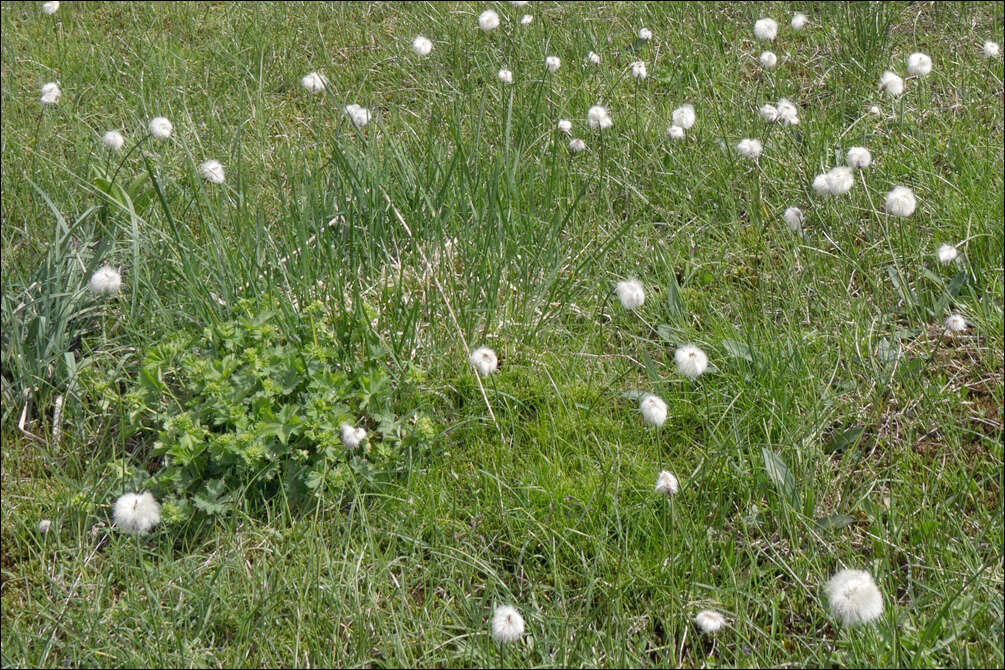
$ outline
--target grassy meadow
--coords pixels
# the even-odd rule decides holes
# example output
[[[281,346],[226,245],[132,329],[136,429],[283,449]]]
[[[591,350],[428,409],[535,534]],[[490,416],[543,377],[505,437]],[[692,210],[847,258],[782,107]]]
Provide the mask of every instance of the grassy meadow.
[[[2,15],[2,421],[2,666],[47,666],[1005,666],[1005,525],[1003,519],[1003,294],[1005,290],[1003,61],[983,44],[1004,42],[1002,3],[290,3],[63,3],[50,15],[36,2],[3,2]],[[882,595],[882,615],[866,624],[843,625],[824,587],[844,567],[868,571]],[[117,497],[149,490],[161,504],[160,522],[148,534],[126,534],[112,521]],[[868,148],[872,164],[843,174],[846,193],[820,194],[815,177],[844,164],[850,147]],[[526,623],[518,642],[497,643],[490,624],[497,605],[516,606]],[[709,367],[695,379],[680,373],[674,353],[688,343],[704,350]],[[759,108],[786,99],[796,106],[798,125],[764,119]],[[627,310],[614,287],[629,278],[641,282],[645,303]],[[666,401],[666,422],[652,426],[639,411],[646,393]],[[697,118],[680,139],[667,136],[675,110],[690,103]],[[467,360],[478,346],[494,349],[499,369],[482,376]],[[120,274],[119,290],[97,295],[91,275],[106,265]],[[897,185],[912,189],[917,208],[899,217],[887,194]],[[701,609],[722,612],[726,626],[706,634],[693,621]],[[360,448],[342,446],[343,422],[367,430]],[[773,41],[758,41],[753,24],[766,16],[779,24]],[[905,78],[902,95],[879,90],[885,70]],[[653,491],[663,469],[680,481],[675,495]],[[908,74],[911,53],[931,56],[931,73]],[[601,104],[612,126],[591,129],[587,110]],[[170,137],[157,139],[147,125],[156,116],[171,121]],[[223,165],[223,183],[204,178],[209,158]],[[761,142],[756,160],[736,150],[745,138]],[[479,14],[497,11],[500,26],[482,31]],[[62,92],[52,105],[39,100],[48,81]],[[368,123],[353,123],[348,104],[366,107]],[[101,141],[113,129],[125,138],[117,152]],[[314,71],[325,88],[311,93],[301,80]],[[412,50],[418,34],[433,43],[427,56]],[[789,25],[795,11],[809,16],[802,30]]]

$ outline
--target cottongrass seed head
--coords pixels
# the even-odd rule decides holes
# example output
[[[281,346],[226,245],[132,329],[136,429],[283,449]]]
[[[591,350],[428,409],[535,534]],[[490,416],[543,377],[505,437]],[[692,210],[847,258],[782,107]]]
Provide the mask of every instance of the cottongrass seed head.
[[[920,52],[916,52],[909,55],[907,62],[907,70],[909,74],[917,76],[924,76],[929,74],[932,70],[933,66],[931,58],[925,54]]]
[[[643,27],[638,32],[638,39],[649,42],[652,39],[653,35],[650,29]]]
[[[593,51],[590,51],[587,56],[587,61],[594,65],[600,65],[601,61],[601,56]]]
[[[696,121],[696,115],[694,106],[690,104],[683,104],[672,111],[671,119],[673,124],[685,130],[689,130],[693,126]]]
[[[679,490],[679,483],[675,475],[664,470],[659,473],[654,489],[656,493],[672,496],[677,494]]]
[[[904,90],[904,82],[902,78],[892,71],[886,71],[881,75],[879,89],[892,96],[898,96],[902,94]]]
[[[146,534],[160,522],[161,506],[148,491],[141,493],[126,493],[119,497],[114,504],[113,513],[114,525],[123,531],[130,534]]]
[[[561,65],[561,61],[558,57],[554,56],[547,56],[545,60],[546,69],[550,73],[554,73],[559,69]]]
[[[647,77],[647,69],[645,63],[642,61],[635,61],[630,64],[630,70],[632,78],[643,79]]]
[[[966,320],[962,315],[955,313],[947,317],[944,325],[946,330],[953,332],[962,332],[969,328]]]
[[[43,85],[41,89],[41,95],[40,100],[41,104],[46,106],[56,104],[61,95],[61,90],[56,82],[48,82]]]
[[[342,423],[340,427],[341,439],[345,447],[350,450],[357,449],[366,437],[366,431],[361,427],[355,427],[347,423]]]
[[[645,300],[645,293],[642,284],[637,280],[624,280],[617,283],[615,288],[615,292],[622,306],[628,310],[634,310],[642,306]]]
[[[318,93],[324,91],[326,86],[326,80],[322,75],[316,72],[311,72],[303,77],[301,80],[301,86],[311,93]]]
[[[777,57],[772,51],[765,51],[760,54],[759,59],[760,64],[766,69],[772,69],[776,67],[777,63]]]
[[[840,195],[848,192],[854,185],[855,181],[852,169],[846,166],[838,166],[825,173],[816,176],[812,184],[813,189],[820,195]]]
[[[498,359],[496,354],[491,348],[485,347],[481,347],[471,352],[469,358],[469,362],[472,367],[483,376],[488,376],[497,370],[498,364]]]
[[[675,352],[674,359],[679,372],[690,379],[694,379],[704,373],[708,365],[708,360],[707,356],[702,349],[692,344],[687,344],[678,348]]]
[[[173,127],[169,120],[164,117],[155,117],[149,122],[148,129],[151,135],[157,139],[162,140],[168,139],[172,133]]]
[[[592,129],[599,129],[601,130],[609,128],[614,124],[606,107],[596,105],[589,108],[587,115],[588,126]]]
[[[762,152],[762,145],[760,141],[756,139],[745,138],[738,143],[736,147],[737,150],[740,155],[751,160],[757,161]]]
[[[770,18],[762,18],[755,22],[754,27],[754,34],[757,40],[764,41],[770,41],[774,40],[777,34],[778,27],[776,22]]]
[[[528,25],[532,23],[534,18],[533,15],[528,14],[524,14],[520,20],[520,25]]]
[[[877,116],[881,114],[881,110],[878,106],[874,105],[869,108],[869,113]]]
[[[559,131],[564,133],[571,136],[572,125],[570,120],[565,119],[561,119],[557,122],[556,127]]]
[[[101,139],[102,144],[113,152],[117,152],[123,146],[125,141],[123,136],[120,132],[113,130],[104,133]]]
[[[1000,48],[999,44],[991,40],[989,40],[984,42],[983,51],[985,58],[989,59],[993,59],[998,57],[1000,53]]]
[[[670,125],[667,130],[667,134],[670,139],[677,140],[681,140],[685,139],[685,130],[681,126],[677,125]]]
[[[225,174],[222,164],[216,160],[211,159],[202,163],[199,167],[199,171],[202,177],[207,181],[214,184],[222,184],[225,180]]]
[[[89,281],[89,290],[96,295],[112,295],[116,293],[120,290],[122,282],[120,273],[110,266],[106,265],[100,268],[93,273]]]
[[[759,109],[759,114],[762,119],[769,122],[774,122],[779,119],[779,114],[777,108],[773,105],[769,103],[761,106]]]
[[[500,644],[505,644],[518,641],[524,633],[525,629],[524,619],[516,608],[508,605],[497,607],[494,612],[491,624],[491,631],[493,639]]]
[[[874,621],[883,614],[883,601],[881,593],[869,573],[861,570],[846,569],[838,572],[825,584],[825,592],[829,600],[831,614],[844,625],[854,625]]]
[[[510,70],[503,68],[498,71],[497,76],[500,81],[505,84],[512,84],[513,80],[513,74]]]
[[[726,620],[723,614],[717,611],[711,610],[702,610],[695,615],[694,619],[694,623],[702,633],[708,634],[712,634],[723,628],[726,624]]]
[[[795,13],[792,18],[791,22],[791,26],[793,29],[798,31],[803,29],[807,24],[809,20],[806,14],[802,13]]]
[[[796,233],[800,232],[802,228],[802,223],[804,219],[804,215],[800,208],[792,206],[786,209],[783,214],[783,219],[790,230]]]
[[[885,208],[891,214],[902,217],[908,217],[916,210],[916,201],[913,193],[910,188],[900,186],[896,186],[888,192],[885,198]]]
[[[344,107],[345,112],[350,118],[355,127],[361,129],[367,125],[371,118],[371,114],[368,109],[357,104],[350,104]]]
[[[50,519],[44,519],[40,520],[37,527],[40,534],[46,534],[50,530],[52,523]]]
[[[949,264],[958,259],[958,251],[955,246],[947,244],[941,244],[937,249],[937,257],[939,262],[943,264]]]
[[[660,397],[653,394],[646,394],[641,398],[639,408],[645,423],[659,427],[665,423],[668,411],[666,403]]]
[[[776,106],[779,118],[785,125],[799,125],[798,112],[798,108],[786,98],[782,98],[777,101]]]
[[[51,1],[44,2],[41,7],[43,12],[48,15],[53,15],[59,8],[60,4],[61,3],[55,0],[49,0]]]
[[[579,138],[575,138],[570,141],[568,146],[569,150],[572,154],[578,154],[585,150],[586,146],[585,141]]]
[[[861,147],[852,147],[847,151],[846,159],[847,165],[853,168],[862,169],[868,167],[871,163],[871,153],[867,148]]]
[[[492,10],[485,10],[478,16],[478,24],[481,29],[486,32],[490,31],[498,27],[500,22],[498,14]]]
[[[412,48],[415,54],[421,57],[427,56],[431,53],[433,46],[432,42],[427,38],[421,35],[415,37],[412,43]]]

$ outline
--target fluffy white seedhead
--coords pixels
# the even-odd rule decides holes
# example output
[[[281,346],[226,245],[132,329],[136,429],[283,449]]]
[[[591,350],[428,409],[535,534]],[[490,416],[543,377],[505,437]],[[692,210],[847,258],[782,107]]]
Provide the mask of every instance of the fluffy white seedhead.
[[[114,504],[113,513],[114,524],[124,532],[131,534],[146,534],[160,522],[160,505],[148,491],[141,493],[127,493],[120,496]]]
[[[490,31],[498,27],[500,22],[498,14],[492,10],[486,10],[479,15],[478,20],[479,27],[486,32]]]
[[[586,145],[584,140],[577,138],[575,138],[570,141],[568,146],[569,150],[572,154],[578,154],[586,149]]]
[[[52,522],[48,519],[44,519],[39,521],[37,528],[40,534],[46,534],[50,530]]]
[[[545,60],[546,68],[548,72],[553,73],[559,69],[561,65],[561,61],[558,57],[554,56],[548,56]]]
[[[766,104],[759,108],[759,114],[764,121],[775,122],[779,117],[778,110],[774,105]]]
[[[772,51],[763,51],[759,57],[759,61],[764,69],[772,69],[776,67],[777,63],[777,57]]]
[[[617,283],[615,289],[616,294],[621,304],[625,309],[634,310],[642,306],[645,300],[645,294],[642,284],[637,280],[624,280]]]
[[[807,24],[809,20],[806,14],[802,13],[795,13],[792,18],[791,22],[791,26],[793,29],[798,31],[803,29]]]
[[[867,148],[861,147],[852,147],[847,151],[846,161],[848,166],[859,169],[863,169],[867,167],[871,164],[871,153]]]
[[[679,489],[679,484],[676,476],[669,472],[664,470],[659,473],[654,489],[656,493],[664,494],[669,496],[676,495]]]
[[[940,263],[945,264],[953,263],[958,257],[958,252],[955,246],[947,244],[941,244],[937,250],[937,257]]]
[[[900,186],[896,186],[886,195],[885,202],[885,208],[891,214],[902,217],[908,217],[915,211],[916,205],[916,201],[913,193],[910,188]]]
[[[49,82],[42,85],[40,101],[43,105],[51,105],[56,103],[61,95],[61,91],[57,83],[53,82]]]
[[[968,328],[968,324],[963,316],[959,314],[951,314],[946,320],[944,325],[945,325],[946,330],[953,332],[960,332],[964,331]]]
[[[529,14],[524,14],[520,20],[520,25],[528,25],[533,22],[534,16]]]
[[[364,128],[370,120],[371,114],[369,110],[357,104],[350,104],[344,107],[345,112],[349,117],[356,128]]]
[[[588,52],[587,61],[594,65],[600,65],[601,61],[600,55],[592,51]]]
[[[498,71],[497,77],[502,83],[509,84],[513,83],[513,74],[510,70],[503,68]]]
[[[671,119],[673,124],[680,127],[685,130],[689,130],[694,124],[696,120],[695,107],[689,103],[678,107],[672,112]]]
[[[637,79],[643,79],[647,77],[647,69],[645,63],[642,61],[635,61],[630,64],[630,70],[631,76]]]
[[[708,634],[713,634],[725,626],[726,622],[724,615],[719,612],[712,610],[702,610],[695,615],[694,621],[699,630],[703,633]]]
[[[825,591],[828,598],[832,615],[844,625],[854,625],[874,621],[883,614],[883,601],[881,593],[869,573],[861,570],[845,569],[834,575],[826,584]]]
[[[526,6],[528,4],[528,0],[510,0],[509,4],[514,7],[519,8]]]
[[[678,348],[675,352],[674,356],[675,362],[679,372],[690,379],[694,379],[701,375],[707,369],[708,361],[706,354],[699,348],[692,344],[687,344]]]
[[[42,6],[42,10],[45,14],[50,15],[54,14],[59,8],[60,4],[61,3],[55,0],[51,0],[43,3]]]
[[[685,130],[681,126],[677,125],[670,125],[667,130],[667,134],[670,139],[677,140],[681,140],[685,138]]]
[[[783,219],[788,227],[793,232],[800,232],[802,227],[802,223],[804,219],[804,213],[797,207],[788,207],[783,214]]]
[[[640,401],[640,411],[645,423],[659,427],[665,423],[668,413],[666,404],[660,397],[653,394],[645,394]]]
[[[925,54],[920,52],[916,52],[909,55],[907,62],[907,70],[909,74],[919,76],[925,76],[931,72],[933,66],[931,58]]]
[[[652,32],[648,28],[642,27],[638,32],[638,39],[645,41],[650,41],[652,38]]]
[[[738,143],[736,148],[740,155],[754,161],[757,161],[762,152],[762,145],[760,141],[756,139],[751,139],[747,138],[742,140]]]
[[[101,139],[102,144],[113,151],[118,151],[124,144],[124,137],[117,131],[112,130],[105,133]]]
[[[877,115],[877,116],[881,114],[881,110],[878,106],[872,105],[869,110],[870,114]]]
[[[609,115],[607,108],[602,106],[597,105],[592,107],[588,111],[587,118],[588,124],[591,129],[606,129],[612,126],[613,122]]]
[[[491,630],[493,639],[498,643],[503,644],[518,641],[523,635],[525,628],[525,624],[523,618],[517,609],[511,606],[500,606],[495,609],[491,624]]]
[[[779,118],[785,125],[799,125],[798,112],[798,108],[786,98],[782,98],[777,101],[776,106]]]
[[[352,450],[357,449],[366,437],[366,430],[360,427],[354,427],[347,423],[342,423],[340,427],[341,439],[346,448]]]
[[[152,136],[160,140],[165,140],[169,138],[173,129],[172,125],[168,119],[164,117],[155,117],[149,122],[148,129]]]
[[[301,86],[311,93],[318,93],[324,91],[326,87],[326,80],[322,75],[316,72],[311,72],[303,77],[301,80]]]
[[[488,376],[497,370],[498,364],[498,359],[496,354],[491,348],[485,347],[481,347],[471,352],[469,359],[470,365],[483,376]]]
[[[224,183],[225,179],[224,170],[222,164],[218,161],[210,159],[206,161],[199,166],[199,171],[203,179],[211,183],[218,184]]]
[[[757,40],[764,41],[771,41],[775,39],[778,27],[776,22],[772,19],[768,18],[762,18],[755,22],[754,27],[754,34]]]
[[[559,131],[564,133],[571,136],[571,132],[572,126],[571,121],[566,119],[562,119],[557,122],[556,126]]]
[[[812,184],[813,189],[820,195],[838,195],[846,193],[853,187],[855,182],[854,175],[850,167],[844,166],[838,166],[825,173],[816,176]]]
[[[985,58],[989,59],[993,59],[998,57],[1000,53],[1000,48],[999,44],[993,41],[989,40],[984,43],[983,47],[983,51]]]
[[[898,96],[902,94],[904,89],[904,80],[892,71],[886,71],[881,75],[879,89],[892,96]]]
[[[107,265],[100,268],[93,273],[89,282],[89,290],[96,295],[112,295],[116,293],[120,290],[122,282],[120,273],[110,266]]]
[[[412,48],[415,54],[421,57],[427,56],[431,53],[433,46],[431,40],[419,34],[412,42]]]

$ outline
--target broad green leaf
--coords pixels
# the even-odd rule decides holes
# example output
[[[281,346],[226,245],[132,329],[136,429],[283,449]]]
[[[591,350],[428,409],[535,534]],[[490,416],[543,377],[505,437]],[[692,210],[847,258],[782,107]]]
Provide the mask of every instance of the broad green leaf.
[[[785,464],[777,454],[766,448],[762,448],[762,455],[766,472],[779,491],[791,502],[794,498],[795,490],[795,480]]]

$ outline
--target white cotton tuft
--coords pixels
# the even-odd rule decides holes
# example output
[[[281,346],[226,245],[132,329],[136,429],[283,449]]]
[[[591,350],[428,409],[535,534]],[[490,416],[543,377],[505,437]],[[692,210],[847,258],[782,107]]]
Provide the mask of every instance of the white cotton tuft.
[[[983,47],[983,51],[985,58],[989,59],[993,59],[998,57],[1000,53],[1000,48],[999,44],[993,41],[989,40],[984,43]]]
[[[799,125],[798,112],[798,108],[786,98],[781,98],[776,104],[779,118],[784,124],[791,125]]]
[[[346,448],[352,450],[358,448],[367,435],[365,429],[359,427],[355,427],[347,423],[342,423],[340,427],[341,439]]]
[[[659,473],[657,481],[654,487],[655,492],[671,496],[676,495],[679,490],[679,483],[675,475],[665,470]]]
[[[694,124],[696,120],[695,107],[689,103],[678,107],[672,112],[671,118],[673,124],[685,130],[689,130]]]
[[[41,7],[43,12],[48,15],[53,15],[59,8],[60,4],[61,3],[55,0],[49,0],[51,1],[44,2]]]
[[[594,65],[600,65],[601,61],[600,55],[592,51],[590,51],[587,56],[587,61]]]
[[[687,344],[680,347],[675,351],[674,358],[678,371],[685,376],[693,380],[704,373],[708,365],[708,359],[704,351],[692,344]]]
[[[645,41],[650,41],[653,36],[652,32],[648,28],[642,27],[638,32],[638,39]]]
[[[529,14],[524,14],[520,20],[520,25],[528,25],[533,22],[534,16]]]
[[[647,69],[645,63],[642,61],[635,61],[630,64],[630,70],[632,77],[639,79],[643,79],[647,77]]]
[[[617,283],[615,289],[616,294],[622,306],[628,310],[634,310],[643,305],[645,298],[645,294],[642,284],[637,280],[625,280]]]
[[[568,146],[569,150],[572,154],[578,154],[585,150],[586,146],[585,141],[579,138],[575,138],[570,141]]]
[[[504,68],[499,70],[497,76],[500,81],[505,84],[511,84],[513,80],[513,73],[509,70]]]
[[[931,58],[927,55],[920,52],[916,52],[909,55],[907,62],[907,70],[909,74],[920,76],[928,75],[932,70],[933,64]]]
[[[152,136],[160,140],[165,140],[169,138],[173,130],[173,126],[167,118],[163,117],[155,117],[149,122],[148,129]]]
[[[488,376],[497,370],[498,366],[498,359],[496,354],[491,348],[485,347],[481,347],[471,352],[469,359],[469,364],[483,376]]]
[[[874,105],[872,106],[871,106],[869,110],[870,114],[876,115],[880,115],[881,111],[879,107]]]
[[[199,171],[203,179],[211,183],[218,184],[224,183],[225,179],[224,170],[222,164],[218,161],[210,159],[206,161],[199,166]]]
[[[427,56],[431,53],[433,46],[432,42],[427,38],[419,34],[412,42],[412,48],[415,54],[421,57]]]
[[[953,332],[960,332],[965,331],[968,327],[966,320],[961,314],[951,314],[946,320],[944,325],[945,325],[946,330]]]
[[[588,124],[591,129],[599,129],[601,130],[609,128],[614,124],[606,107],[597,105],[592,107],[588,111],[587,118]]]
[[[344,107],[345,112],[349,117],[356,128],[364,128],[371,119],[371,114],[369,110],[357,104],[350,104]]]
[[[667,134],[670,139],[681,140],[685,138],[685,130],[681,126],[677,125],[670,125],[667,130]]]
[[[120,290],[122,282],[120,273],[110,266],[106,265],[100,268],[93,273],[89,281],[89,290],[96,295],[112,295],[116,293]]]
[[[874,621],[883,614],[883,601],[881,593],[869,573],[861,570],[845,569],[834,575],[827,583],[824,589],[828,598],[832,615],[844,625],[854,625]]]
[[[736,148],[738,152],[741,155],[749,159],[757,161],[762,152],[762,145],[760,141],[756,139],[751,139],[747,138],[742,140],[738,143]]]
[[[500,22],[498,14],[492,10],[486,10],[480,14],[478,18],[478,24],[481,29],[486,32],[490,31],[498,27]]]
[[[861,147],[852,147],[847,151],[846,161],[848,166],[859,169],[863,169],[867,167],[871,164],[871,153],[867,148]]]
[[[559,58],[555,56],[548,56],[545,60],[546,69],[549,73],[553,73],[557,71],[561,66],[561,62]]]
[[[667,405],[660,397],[653,394],[645,394],[640,401],[640,411],[645,423],[659,427],[665,423],[667,416]]]
[[[37,528],[40,534],[46,534],[50,530],[52,523],[50,519],[44,519],[39,521]]]
[[[776,67],[777,63],[777,57],[772,51],[765,51],[760,54],[759,59],[760,64],[766,69],[772,69]]]
[[[958,252],[955,246],[947,244],[941,244],[937,250],[937,257],[939,262],[943,264],[950,264],[958,258]]]
[[[715,633],[726,625],[725,617],[719,612],[712,610],[702,610],[695,615],[694,620],[696,625],[702,633],[709,634]]]
[[[117,152],[123,146],[125,141],[124,138],[120,132],[112,130],[105,133],[101,139],[102,144],[113,152]]]
[[[773,105],[769,104],[765,104],[759,108],[759,114],[764,121],[773,122],[779,119],[779,115],[777,108]]]
[[[892,96],[898,96],[902,94],[904,89],[904,80],[892,71],[886,71],[881,75],[880,82],[880,90]]]
[[[511,606],[500,606],[495,609],[491,624],[491,631],[493,639],[499,644],[503,644],[518,641],[524,633],[525,629],[525,623],[523,618],[517,609]]]
[[[812,184],[813,189],[818,193],[822,195],[838,195],[846,193],[853,187],[855,182],[854,175],[850,167],[844,166],[838,166],[823,174],[817,175]]]
[[[516,8],[520,8],[525,6],[528,4],[528,0],[509,0],[509,4]]]
[[[757,40],[764,41],[771,41],[775,39],[778,27],[776,22],[772,19],[768,18],[762,18],[755,22],[754,27],[754,34]]]
[[[909,188],[901,186],[896,186],[886,195],[885,202],[885,208],[891,214],[902,217],[908,217],[915,211],[916,205],[916,201],[913,192]]]
[[[564,119],[558,121],[556,126],[559,131],[564,133],[571,136],[571,132],[572,126],[571,121]]]
[[[804,218],[803,212],[797,207],[792,206],[786,209],[783,214],[783,219],[790,230],[797,233],[801,231]]]
[[[128,534],[146,534],[160,522],[160,505],[148,491],[141,493],[126,493],[119,497],[114,504],[113,513],[113,524]]]
[[[44,105],[48,106],[57,103],[61,95],[61,91],[57,83],[53,82],[49,82],[42,85],[41,92],[40,102]]]
[[[301,86],[311,93],[318,93],[324,91],[326,87],[326,80],[322,75],[316,72],[311,72],[303,77],[301,80]]]
[[[806,14],[802,13],[795,13],[792,18],[791,22],[791,26],[793,29],[798,31],[803,29],[807,24],[809,20]]]

